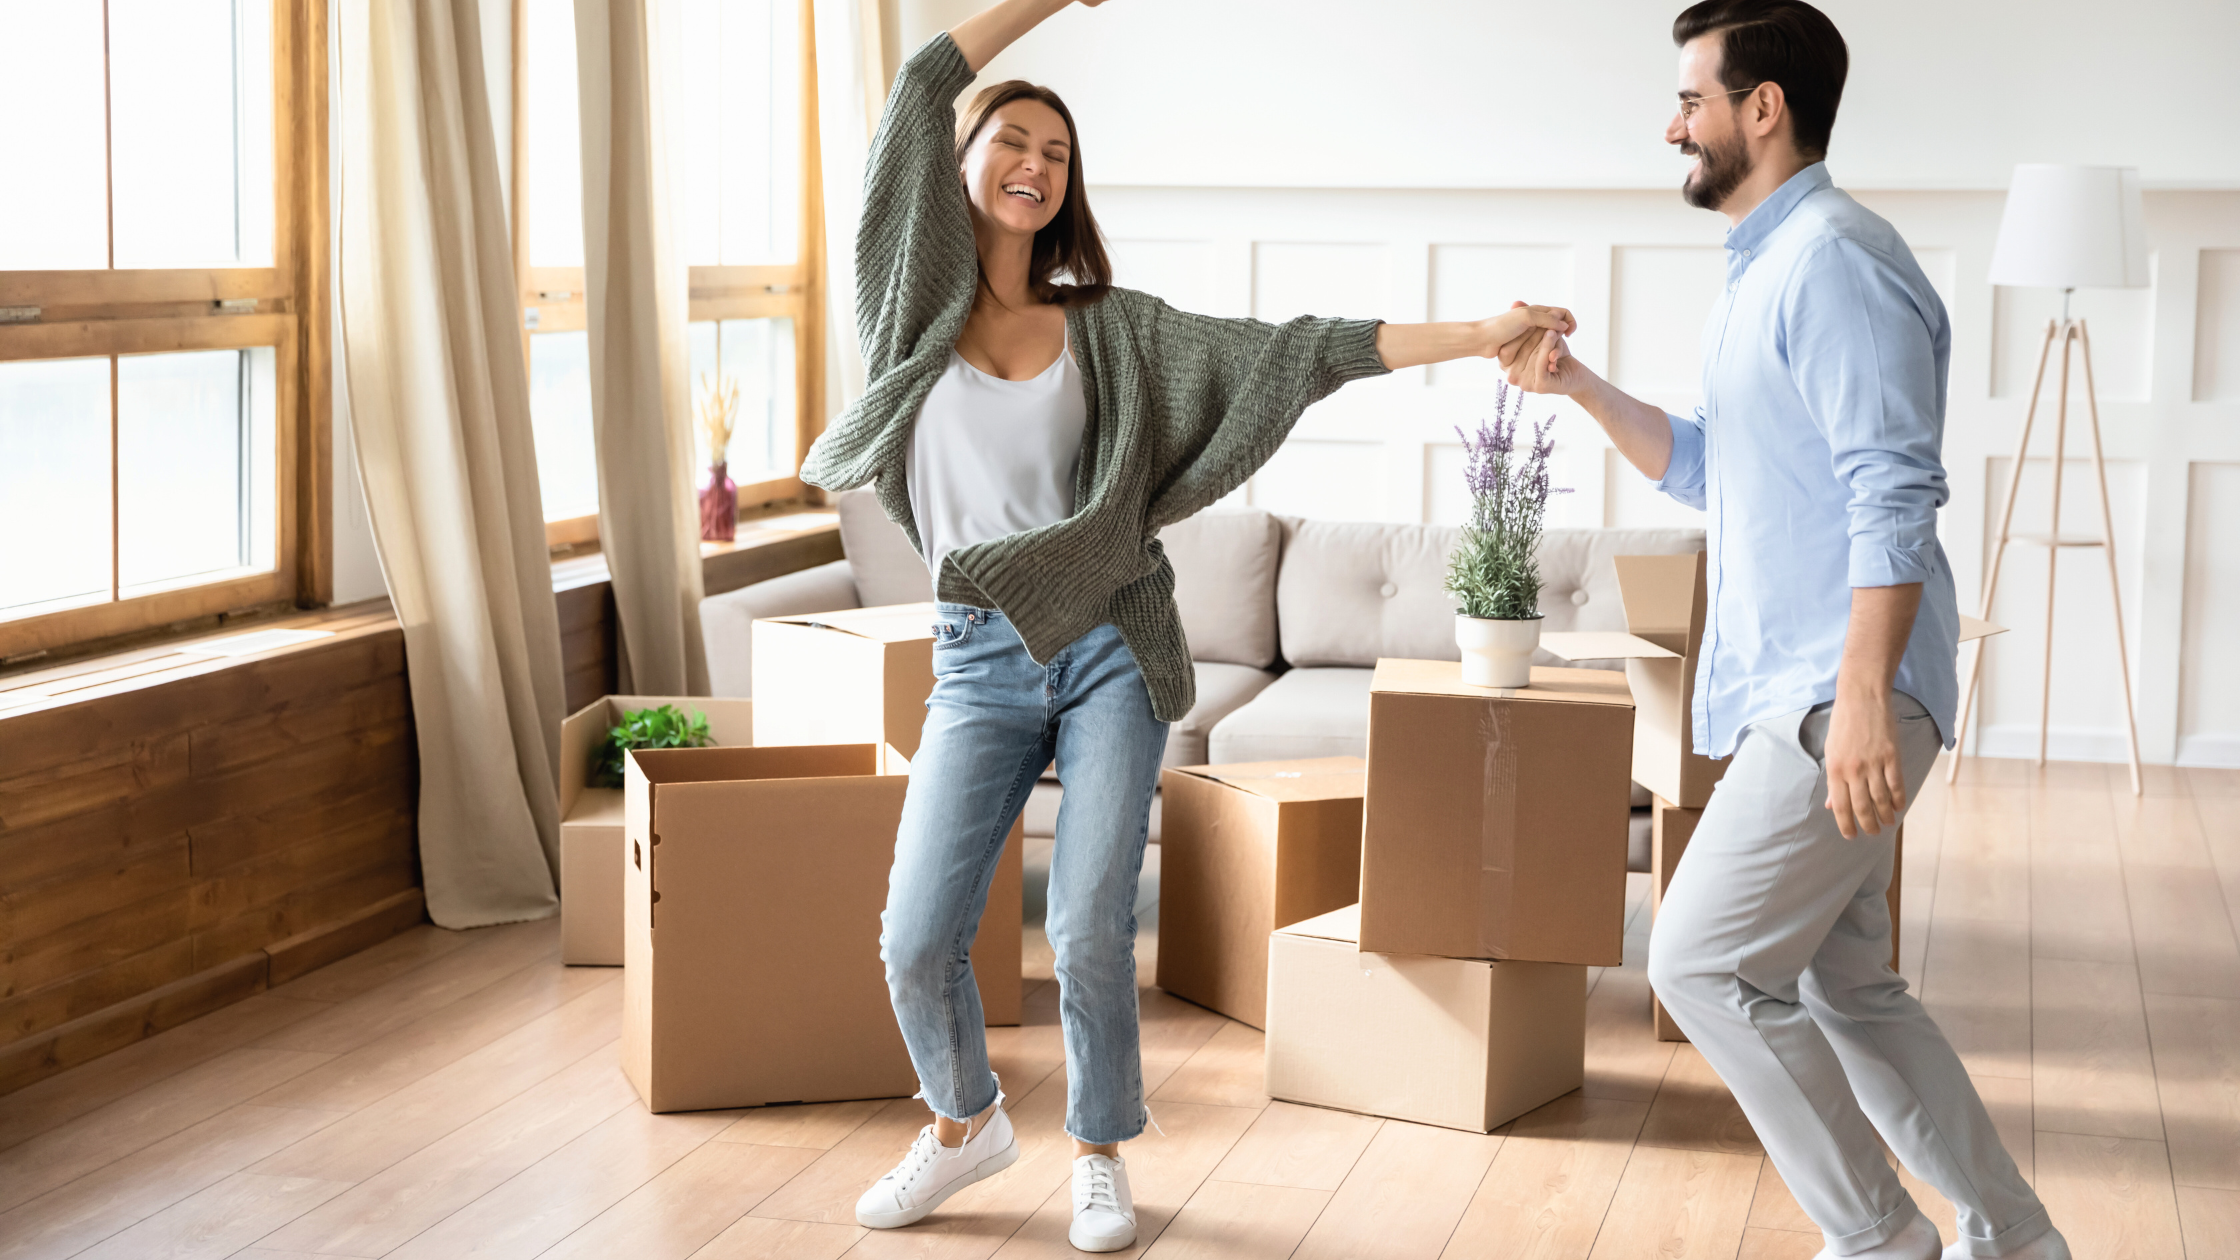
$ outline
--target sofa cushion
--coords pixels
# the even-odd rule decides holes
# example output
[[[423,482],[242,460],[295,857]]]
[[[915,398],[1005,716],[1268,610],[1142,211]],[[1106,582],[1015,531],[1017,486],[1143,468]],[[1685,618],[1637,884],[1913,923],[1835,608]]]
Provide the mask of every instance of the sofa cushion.
[[[1274,665],[1278,653],[1275,594],[1282,533],[1276,518],[1265,510],[1210,510],[1161,531],[1159,539],[1175,571],[1177,604],[1192,658],[1264,670]]]
[[[1453,639],[1453,600],[1443,591],[1445,568],[1457,531],[1447,526],[1334,522],[1283,517],[1284,551],[1275,591],[1282,656],[1293,666],[1337,666],[1371,668],[1380,657],[1451,660],[1460,658]]]
[[[931,601],[933,597],[930,573],[900,526],[889,520],[874,490],[858,489],[839,493],[832,498],[838,513],[842,543],[863,607],[875,607]]]
[[[1193,662],[1197,699],[1189,713],[1171,725],[1162,765],[1167,768],[1208,764],[1209,733],[1220,722],[1278,680],[1276,674],[1249,666],[1200,660]]]
[[[1334,756],[1365,756],[1369,691],[1373,670],[1364,668],[1293,668],[1212,728],[1207,755],[1213,764]]]

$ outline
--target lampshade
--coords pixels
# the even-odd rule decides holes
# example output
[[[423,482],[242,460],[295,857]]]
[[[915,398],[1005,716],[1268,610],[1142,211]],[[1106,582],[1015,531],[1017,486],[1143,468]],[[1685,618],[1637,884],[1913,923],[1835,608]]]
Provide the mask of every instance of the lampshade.
[[[2149,284],[2142,198],[2136,168],[2023,163],[2016,166],[1988,276],[1995,285],[2034,287],[2140,288]]]

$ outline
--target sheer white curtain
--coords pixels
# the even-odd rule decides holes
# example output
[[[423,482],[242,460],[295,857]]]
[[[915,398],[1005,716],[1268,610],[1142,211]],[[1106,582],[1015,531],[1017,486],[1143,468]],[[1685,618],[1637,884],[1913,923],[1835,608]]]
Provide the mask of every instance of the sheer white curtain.
[[[883,25],[879,0],[813,0],[816,49],[819,151],[822,171],[826,296],[825,411],[830,419],[862,395],[865,382],[855,320],[855,241],[862,210],[862,188],[869,145],[889,86],[885,69]]]
[[[622,691],[631,694],[706,695],[709,689],[698,611],[703,589],[693,459],[688,345],[688,274],[679,241],[672,146],[682,67],[680,17],[672,0],[575,0],[584,206],[586,302],[600,507],[600,536],[619,617]]]
[[[544,917],[556,911],[558,729],[564,705],[559,641],[519,335],[519,314],[475,0],[340,0],[334,11],[339,326],[354,445],[384,576],[404,632],[420,759],[419,837],[428,910],[438,925],[461,928]]]

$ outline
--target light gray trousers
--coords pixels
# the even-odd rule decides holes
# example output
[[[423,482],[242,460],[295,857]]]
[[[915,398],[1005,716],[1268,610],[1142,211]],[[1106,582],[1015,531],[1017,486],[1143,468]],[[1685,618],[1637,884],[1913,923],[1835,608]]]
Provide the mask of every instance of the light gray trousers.
[[[1919,1210],[1882,1155],[1877,1130],[1905,1165],[1952,1201],[1970,1255],[1995,1258],[2024,1246],[2050,1227],[2045,1210],[2010,1158],[1957,1054],[1890,964],[1892,929],[1885,898],[1895,861],[1893,830],[1845,841],[1826,806],[1823,758],[1830,706],[1825,704],[1752,724],[1708,805],[1658,910],[1647,967],[1653,987],[1676,1022],[1730,1088],[1797,1202],[1820,1227],[1834,1256],[1852,1255],[1886,1242],[1908,1225]],[[1912,696],[1892,693],[1909,802],[1918,794],[1942,742],[1934,721]]]

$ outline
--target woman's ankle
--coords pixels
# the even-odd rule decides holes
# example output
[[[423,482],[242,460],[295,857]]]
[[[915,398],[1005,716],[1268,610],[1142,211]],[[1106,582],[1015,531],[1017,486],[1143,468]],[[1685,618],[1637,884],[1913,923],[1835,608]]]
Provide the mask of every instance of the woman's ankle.
[[[979,1133],[993,1117],[999,1104],[992,1104],[986,1109],[966,1122],[955,1121],[936,1113],[933,1127],[938,1142],[945,1147],[954,1148],[961,1146]]]
[[[1114,1158],[1118,1157],[1119,1143],[1101,1144],[1089,1144],[1074,1138],[1073,1143],[1073,1156],[1077,1159],[1093,1154],[1099,1154]]]

